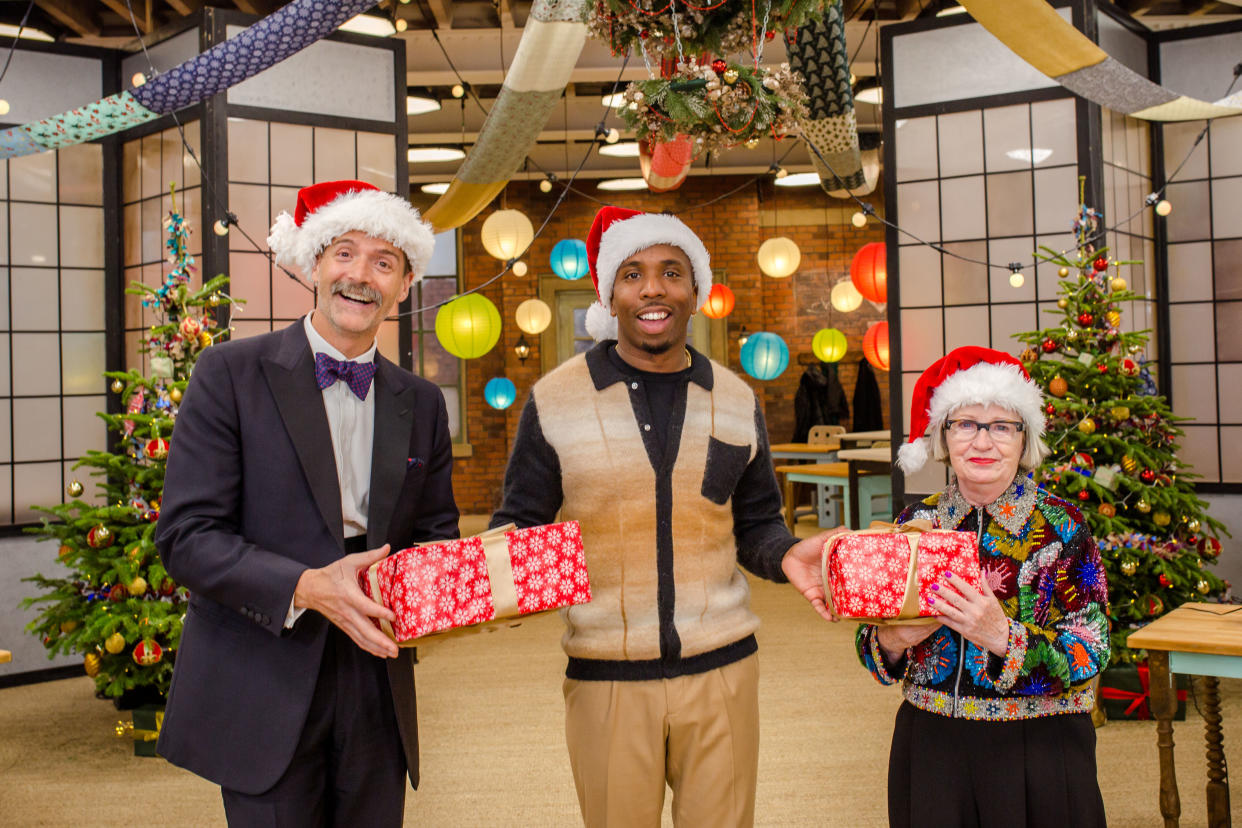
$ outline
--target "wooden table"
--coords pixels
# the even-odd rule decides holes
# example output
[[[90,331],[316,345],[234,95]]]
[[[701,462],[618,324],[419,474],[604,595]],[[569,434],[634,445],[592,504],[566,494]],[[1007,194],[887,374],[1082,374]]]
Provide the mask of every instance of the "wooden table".
[[[891,477],[891,466],[892,460],[891,447],[878,448],[844,449],[838,452],[838,458],[846,462],[849,481],[849,502],[848,525],[852,527],[865,528],[860,519],[859,474],[883,474]],[[889,485],[890,501],[890,511],[894,510],[891,500],[891,480]]]
[[[1148,650],[1151,709],[1157,721],[1157,741],[1161,773],[1159,804],[1166,828],[1175,828],[1179,825],[1180,805],[1175,771],[1171,720],[1176,708],[1176,695],[1172,679],[1173,672],[1204,676],[1204,719],[1208,778],[1206,793],[1209,828],[1228,828],[1231,824],[1228,778],[1223,749],[1218,676],[1242,678],[1242,606],[1232,605],[1191,603],[1185,604],[1130,635],[1127,646]]]
[[[829,528],[826,508],[831,488],[842,488],[848,505],[845,525],[852,529],[861,528],[870,523],[870,497],[890,491],[889,471],[890,467],[887,461],[882,464],[873,464],[866,460],[843,462],[776,466],[774,470],[784,478],[785,515],[787,526],[793,531],[795,512],[792,487],[799,482],[816,485],[818,522],[822,528]],[[888,453],[888,449],[868,450]],[[867,505],[864,510],[860,504]]]
[[[836,436],[840,442],[840,447],[844,449],[858,448],[868,446],[872,443],[879,440],[890,440],[893,434],[888,430],[871,430],[873,431],[847,432]]]
[[[836,452],[841,446],[836,439],[825,443],[792,443],[770,444],[770,451],[773,460],[806,460],[812,462],[828,462],[836,459]]]

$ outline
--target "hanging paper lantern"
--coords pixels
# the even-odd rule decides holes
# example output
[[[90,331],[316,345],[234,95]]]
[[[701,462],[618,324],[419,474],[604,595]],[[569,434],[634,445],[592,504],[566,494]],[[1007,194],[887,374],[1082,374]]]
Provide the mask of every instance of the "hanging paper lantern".
[[[489,380],[485,385],[484,394],[485,399],[490,406],[499,410],[503,410],[511,406],[516,398],[516,387],[512,381],[504,377],[496,377]]]
[[[576,280],[590,273],[585,242],[578,239],[563,239],[554,245],[550,258],[551,266],[556,275],[565,280]]]
[[[499,312],[491,301],[479,294],[468,294],[454,299],[439,309],[435,322],[435,333],[442,346],[452,355],[465,359],[477,358],[488,352],[498,341],[501,331],[501,322]]]
[[[702,313],[710,319],[720,319],[726,317],[735,308],[735,295],[730,288],[722,284],[714,284],[702,308]]]
[[[789,350],[783,339],[774,333],[759,332],[749,336],[747,342],[741,347],[740,359],[743,369],[754,378],[764,381],[776,378],[785,370],[789,362]]]
[[[863,297],[851,280],[843,280],[832,288],[830,295],[830,302],[836,310],[846,313],[856,310],[862,303]]]
[[[773,278],[785,278],[795,272],[800,262],[800,250],[794,241],[786,237],[775,237],[763,242],[759,248],[757,255],[758,263],[762,272]]]
[[[819,330],[814,336],[812,342],[812,351],[817,358],[824,362],[838,362],[847,353],[847,341],[845,336],[840,330],[833,328],[828,328]]]
[[[505,209],[493,212],[484,222],[481,229],[481,241],[488,254],[503,261],[507,261],[521,255],[530,244],[534,236],[533,226],[528,218],[518,210]]]
[[[524,301],[518,306],[515,312],[515,321],[521,331],[532,336],[540,334],[549,326],[552,316],[552,311],[546,303],[536,297]]]
[[[886,245],[881,242],[874,242],[865,245],[856,253],[851,263],[850,271],[851,281],[864,298],[876,303],[886,303]]]
[[[888,371],[890,366],[890,355],[888,326],[887,322],[881,321],[873,324],[869,327],[864,336],[863,343],[864,356],[872,366],[881,371]]]

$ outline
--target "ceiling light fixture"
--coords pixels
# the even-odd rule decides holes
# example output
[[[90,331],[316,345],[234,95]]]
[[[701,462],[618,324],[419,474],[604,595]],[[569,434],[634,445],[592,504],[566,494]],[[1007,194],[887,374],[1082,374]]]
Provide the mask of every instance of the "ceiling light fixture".
[[[627,103],[624,92],[619,92],[601,96],[601,104],[612,108],[617,109],[625,107]]]
[[[1053,150],[1046,148],[1020,148],[1012,150],[1006,152],[1006,156],[1012,159],[1035,164],[1040,164],[1053,154]]]
[[[646,189],[647,185],[646,181],[640,177],[635,177],[631,178],[605,179],[598,182],[597,189],[607,191],[629,191]]]
[[[882,105],[883,101],[883,92],[878,76],[873,76],[868,78],[864,78],[858,82],[854,89],[854,100],[875,105]]]
[[[787,174],[783,177],[778,176],[774,183],[776,186],[787,187],[801,187],[818,185],[820,181],[819,175],[814,172],[803,172],[805,173]]]
[[[437,99],[424,92],[421,91],[416,93],[412,92],[407,92],[406,101],[406,112],[407,116],[419,115],[441,110],[441,104]]]
[[[936,12],[936,17],[946,17],[966,13],[967,9],[960,5],[955,5],[943,8]]]
[[[437,195],[441,195],[448,191],[449,186],[449,182],[434,182],[425,184],[420,187],[420,191],[427,194]]]
[[[20,28],[20,39],[24,39],[48,42],[54,42],[55,39],[47,33],[39,29],[27,26],[21,27],[10,24],[0,24],[0,36],[10,37],[15,38],[19,37],[18,33]]]
[[[599,148],[599,154],[611,157],[639,157],[639,143],[632,141],[628,141],[611,144],[605,144]]]
[[[358,34],[382,37],[392,36],[396,31],[394,24],[388,19],[365,14],[359,14],[344,23],[338,28],[342,31],[352,32]]]
[[[407,154],[408,163],[432,163],[459,160],[465,157],[464,150],[452,147],[409,147]]]

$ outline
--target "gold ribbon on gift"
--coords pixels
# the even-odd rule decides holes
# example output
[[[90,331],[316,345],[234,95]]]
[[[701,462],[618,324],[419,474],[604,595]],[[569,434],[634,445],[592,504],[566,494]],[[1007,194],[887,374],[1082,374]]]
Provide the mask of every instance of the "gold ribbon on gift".
[[[155,716],[155,729],[135,728],[132,722],[127,722],[118,720],[114,728],[116,736],[120,738],[132,737],[134,740],[148,742],[157,740],[161,729],[164,716],[164,711],[156,711]]]
[[[828,575],[829,562],[838,542],[847,535],[866,535],[903,534],[910,546],[910,553],[903,604],[897,617],[885,619],[856,619],[882,625],[909,625],[926,623],[928,618],[919,616],[919,600],[917,584],[918,542],[920,534],[934,530],[930,520],[916,519],[903,524],[873,522],[868,529],[834,535],[825,544],[821,559],[821,575],[825,590],[829,611],[835,614]]]
[[[482,542],[491,590],[491,594],[494,611],[493,621],[519,615],[518,596],[505,534],[515,529],[515,524],[509,523],[486,531],[476,536]],[[416,647],[429,636],[423,636],[405,641],[398,641],[390,622],[385,619],[379,619],[380,629],[401,647]],[[378,573],[381,561],[370,566],[367,573],[373,600],[382,604]],[[430,546],[444,541],[434,541],[413,545],[417,547]],[[428,635],[437,635],[453,631],[446,630]]]

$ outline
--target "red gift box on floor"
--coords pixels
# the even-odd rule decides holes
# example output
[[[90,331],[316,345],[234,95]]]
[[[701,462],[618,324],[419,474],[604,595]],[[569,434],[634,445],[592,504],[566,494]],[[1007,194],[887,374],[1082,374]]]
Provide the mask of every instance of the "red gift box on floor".
[[[836,534],[826,543],[822,559],[822,576],[831,611],[844,618],[878,622],[908,621],[938,614],[930,599],[937,594],[929,588],[948,570],[979,589],[981,576],[975,533],[932,529],[926,522],[916,521],[905,525]]]
[[[359,574],[360,585],[367,595],[395,612],[396,622],[379,621],[380,628],[400,644],[437,632],[589,602],[591,597],[579,525],[574,521],[522,529],[502,527],[471,537],[416,546],[396,552]]]

